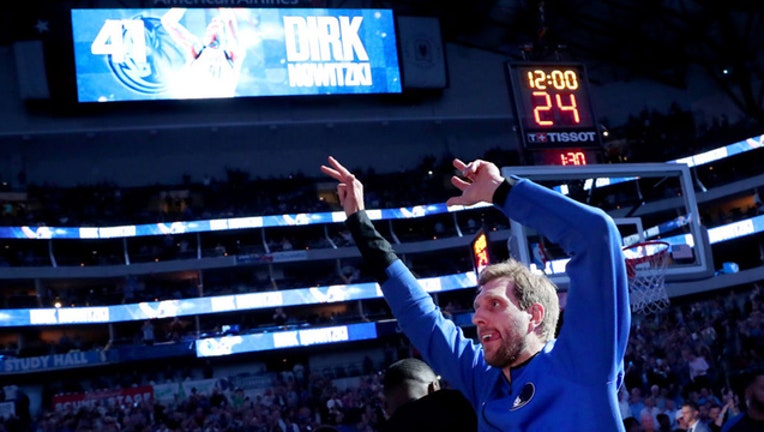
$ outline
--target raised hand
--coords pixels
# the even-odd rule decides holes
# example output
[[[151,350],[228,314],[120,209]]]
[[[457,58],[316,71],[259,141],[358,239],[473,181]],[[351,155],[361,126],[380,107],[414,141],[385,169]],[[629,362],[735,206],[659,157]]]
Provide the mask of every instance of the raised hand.
[[[456,176],[451,177],[451,183],[463,193],[459,196],[452,197],[447,200],[447,205],[463,205],[467,206],[482,202],[491,202],[495,191],[504,180],[499,169],[495,164],[478,159],[466,164],[462,161],[454,158],[453,165],[461,174],[466,180]]]
[[[340,202],[347,216],[349,216],[365,208],[363,193],[363,184],[348,170],[333,157],[329,155],[328,160],[330,166],[322,165],[320,168],[323,173],[333,178],[339,182],[337,189]]]

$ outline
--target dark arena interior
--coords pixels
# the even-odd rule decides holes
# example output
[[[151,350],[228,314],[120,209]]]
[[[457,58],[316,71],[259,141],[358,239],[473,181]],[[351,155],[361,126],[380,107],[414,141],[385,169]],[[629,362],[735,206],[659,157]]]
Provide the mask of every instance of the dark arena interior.
[[[385,369],[399,359],[422,356],[399,326],[346,225],[335,182],[319,170],[333,155],[363,181],[368,215],[402,261],[426,287],[442,314],[480,344],[473,316],[478,272],[484,264],[515,258],[557,284],[564,333],[568,285],[565,250],[488,205],[447,207],[446,200],[455,195],[453,159],[492,161],[506,174],[523,176],[610,214],[621,233],[629,270],[631,321],[618,407],[627,431],[684,431],[680,417],[685,403],[697,404],[699,419],[715,432],[747,408],[741,382],[748,372],[764,370],[764,9],[758,1],[431,0],[13,0],[0,20],[0,431],[143,431],[382,432],[387,420],[382,384]]]

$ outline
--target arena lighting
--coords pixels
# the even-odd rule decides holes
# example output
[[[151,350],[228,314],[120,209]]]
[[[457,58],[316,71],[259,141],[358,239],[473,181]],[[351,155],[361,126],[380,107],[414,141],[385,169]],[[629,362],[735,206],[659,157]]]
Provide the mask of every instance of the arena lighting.
[[[378,336],[376,323],[360,323],[338,326],[298,329],[273,332],[198,339],[195,345],[197,357],[213,357],[252,352],[318,345],[374,339]]]
[[[249,217],[203,220],[196,221],[101,227],[58,227],[36,226],[15,226],[0,227],[0,238],[33,239],[96,239],[119,238],[220,231],[251,228],[260,228],[307,225],[343,222],[345,218],[344,211],[330,213],[305,213]],[[764,147],[764,134],[762,134],[725,146],[691,156],[666,162],[670,164],[687,164],[690,168],[720,160]],[[403,219],[416,218],[483,207],[490,207],[490,204],[479,204],[471,207],[455,206],[449,207],[444,204],[436,204],[386,209],[368,210],[371,220]],[[604,178],[588,181],[584,187],[588,191],[592,186],[601,187],[633,180],[632,178]],[[557,192],[566,193],[561,187],[556,187]]]
[[[764,232],[764,215],[760,215],[755,217],[738,221],[708,229],[709,244],[716,244]],[[658,237],[661,241],[669,243],[669,245],[688,245],[692,246],[690,237],[685,235],[677,235],[664,238]],[[554,260],[547,262],[547,270],[554,274],[565,273],[565,265],[570,259],[563,259],[561,260]]]
[[[53,308],[11,309],[0,310],[0,327],[8,327],[86,323],[102,323],[144,320],[150,318],[195,315],[269,307],[321,303],[329,294],[328,287],[314,287],[280,293],[279,299],[271,300],[237,297],[233,300],[228,296],[178,300],[171,302],[150,302],[142,304],[120,305],[95,308],[73,307],[63,308],[60,303]],[[224,219],[201,221],[94,228],[16,227],[0,227],[0,238],[19,238],[42,239],[65,238],[114,238],[169,234],[188,232],[205,232],[257,227],[280,226],[294,226],[325,223],[335,223],[344,221],[344,212],[300,214]],[[764,134],[686,158],[674,160],[668,163],[685,163],[691,166],[700,165],[752,150],[761,148],[764,141]],[[764,232],[764,215],[746,219],[708,229],[709,243],[714,244]],[[368,210],[372,220],[417,218],[447,212],[461,211],[465,208],[461,206],[446,207],[443,203],[395,209]],[[474,283],[474,275],[457,274],[439,277],[432,282],[433,291],[459,289]],[[343,301],[365,298],[378,298],[376,291],[364,298],[367,287],[350,286],[340,286],[339,291],[347,293]],[[688,242],[677,237],[660,238],[674,245]],[[656,233],[661,234],[661,226],[646,229],[646,234]],[[253,256],[234,259],[256,259],[264,257]],[[555,267],[564,270],[564,264]]]
[[[211,314],[304,305],[333,303],[382,298],[377,283],[368,282],[355,284],[326,286],[206,297],[123,304],[107,306],[11,309],[0,309],[0,327],[41,326],[83,324],[97,324]],[[477,284],[475,272],[470,272],[420,279],[426,291],[433,293],[457,290]]]
[[[334,301],[348,301],[381,298],[375,283],[356,284],[294,289],[275,292],[252,293],[229,296],[221,296],[96,307],[81,307],[61,308],[60,304],[56,308],[4,309],[0,310],[0,327],[36,326],[133,321],[142,321],[147,319],[197,315],[278,307],[326,303],[330,298]],[[710,245],[764,232],[764,214],[754,217],[707,229]],[[423,284],[428,292],[442,292],[461,289],[478,284],[475,272],[462,273],[422,279]],[[547,270],[553,274],[564,273],[567,259],[547,261]],[[687,244],[688,238],[682,235],[678,235],[659,239],[673,245]]]
[[[665,162],[671,164],[686,164],[690,168],[703,165],[764,147],[764,133],[762,135],[751,137],[735,143],[714,149],[691,156],[677,159]],[[607,178],[597,179],[595,183],[596,187],[602,187],[633,180],[636,178],[634,177],[626,178]],[[586,191],[592,187],[592,183],[590,180],[585,187]]]

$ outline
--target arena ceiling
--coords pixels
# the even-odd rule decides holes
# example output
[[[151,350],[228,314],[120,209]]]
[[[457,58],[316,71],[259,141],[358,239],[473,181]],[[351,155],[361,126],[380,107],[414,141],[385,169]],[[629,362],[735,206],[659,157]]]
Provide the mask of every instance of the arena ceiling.
[[[745,0],[477,0],[451,1],[421,0],[372,1],[376,5],[393,7],[399,13],[439,16],[445,41],[501,54],[516,60],[568,60],[581,61],[587,64],[590,80],[603,82],[648,79],[684,89],[690,70],[701,70],[743,112],[764,128],[764,2]],[[348,2],[339,0],[331,3],[340,4]]]

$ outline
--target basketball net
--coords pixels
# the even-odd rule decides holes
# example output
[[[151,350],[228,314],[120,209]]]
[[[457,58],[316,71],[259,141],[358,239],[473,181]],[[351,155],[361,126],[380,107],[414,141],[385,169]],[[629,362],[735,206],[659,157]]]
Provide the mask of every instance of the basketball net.
[[[630,288],[630,302],[633,313],[651,314],[664,310],[670,303],[665,287],[665,277],[669,256],[669,244],[661,241],[645,241],[623,248]]]

